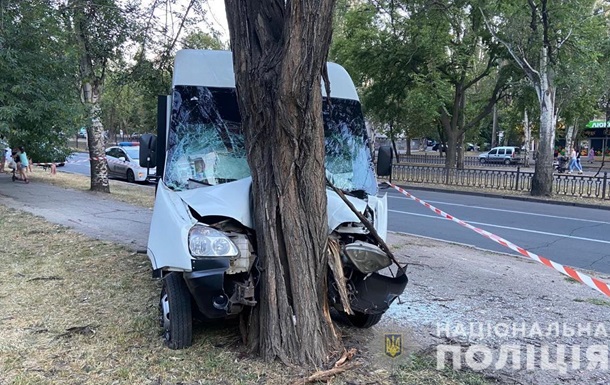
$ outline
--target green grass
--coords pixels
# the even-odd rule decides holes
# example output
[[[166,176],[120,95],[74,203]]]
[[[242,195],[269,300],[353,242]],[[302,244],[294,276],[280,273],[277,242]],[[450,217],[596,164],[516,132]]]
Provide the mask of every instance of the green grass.
[[[480,373],[466,370],[457,371],[447,367],[441,371],[437,369],[436,356],[430,353],[421,353],[410,355],[408,364],[399,366],[393,375],[398,384],[436,385],[440,384],[449,385],[489,385],[498,383],[495,379],[491,379]]]
[[[605,300],[597,298],[589,298],[585,299],[574,299],[575,302],[584,302],[589,303],[594,305],[603,306],[609,306],[610,308],[610,301]]]

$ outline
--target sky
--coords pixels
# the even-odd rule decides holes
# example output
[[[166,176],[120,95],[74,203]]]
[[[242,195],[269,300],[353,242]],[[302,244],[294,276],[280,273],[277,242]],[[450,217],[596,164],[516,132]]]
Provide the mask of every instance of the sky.
[[[210,18],[210,22],[213,22],[214,26],[222,33],[223,40],[228,41],[229,37],[228,25],[227,22],[225,8],[224,4],[224,0],[207,0],[207,7],[209,14]],[[180,0],[185,1],[187,0]]]

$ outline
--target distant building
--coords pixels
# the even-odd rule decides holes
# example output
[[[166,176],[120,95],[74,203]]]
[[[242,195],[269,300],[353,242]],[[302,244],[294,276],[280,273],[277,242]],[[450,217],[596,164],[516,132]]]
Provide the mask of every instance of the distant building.
[[[610,126],[607,121],[601,120],[594,120],[590,121],[582,131],[583,141],[588,142],[590,148],[594,148],[596,152],[601,151],[605,144],[607,150],[609,143],[604,143],[604,140],[608,137],[610,137]]]

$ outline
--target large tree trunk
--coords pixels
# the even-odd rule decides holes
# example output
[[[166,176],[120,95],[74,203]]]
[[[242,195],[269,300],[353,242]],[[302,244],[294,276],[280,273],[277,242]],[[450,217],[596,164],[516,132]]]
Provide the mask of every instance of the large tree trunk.
[[[314,0],[306,2],[285,2],[281,0],[225,0],[233,54],[239,105],[250,167],[253,172],[252,190],[258,254],[262,267],[260,285],[260,302],[251,312],[247,325],[248,344],[266,360],[281,359],[284,363],[321,365],[341,348],[341,341],[330,319],[327,298],[327,257],[325,252],[328,226],[327,221],[324,158],[324,142],[320,80],[327,56],[330,42],[334,0]]]
[[[90,178],[91,182],[90,189],[94,191],[110,193],[110,190],[108,181],[107,162],[105,158],[105,149],[104,130],[101,121],[101,113],[100,100],[102,95],[105,73],[104,69],[99,70],[100,74],[96,74],[96,65],[93,59],[94,55],[91,51],[92,48],[87,44],[86,32],[88,20],[85,11],[85,4],[77,1],[71,1],[70,5],[74,10],[74,31],[76,39],[80,48],[79,69],[80,74],[81,100],[88,110],[90,123],[87,128],[87,137],[90,159]]]
[[[464,133],[462,132],[458,134],[458,138],[456,144],[456,168],[459,169],[464,169],[465,156],[464,153]]]
[[[498,120],[498,111],[497,104],[494,104],[493,108],[492,117],[492,129],[491,142],[490,144],[492,148],[497,146],[497,142]]]
[[[105,157],[105,148],[104,129],[100,117],[101,110],[98,103],[92,103],[88,105],[90,117],[90,123],[87,128],[87,138],[90,157],[90,189],[93,191],[110,192],[108,177],[108,169],[107,161]]]
[[[447,132],[446,155],[445,164],[445,168],[456,168],[457,150],[457,132],[453,131]]]
[[[550,69],[548,63],[547,51],[544,47],[541,51],[540,82],[536,90],[540,105],[540,143],[538,149],[538,154],[535,167],[535,172],[532,181],[531,196],[552,196],[553,175],[552,160],[553,162],[555,136],[557,116],[555,110],[555,94],[556,90],[552,82],[552,76],[549,75]]]
[[[527,109],[525,109],[524,112],[524,122],[523,120],[524,128],[524,137],[525,135],[524,142],[524,148],[525,148],[523,156],[524,156],[524,165],[529,168],[530,162],[529,158],[531,146],[531,128],[529,123],[529,119]]]

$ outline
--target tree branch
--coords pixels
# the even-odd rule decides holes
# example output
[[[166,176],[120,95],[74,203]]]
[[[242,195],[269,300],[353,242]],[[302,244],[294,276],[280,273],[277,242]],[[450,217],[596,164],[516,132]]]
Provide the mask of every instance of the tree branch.
[[[570,29],[567,36],[562,40],[558,43],[557,47],[558,51],[569,38],[571,35],[573,31],[573,29]]]
[[[495,59],[495,56],[491,55],[490,56],[486,66],[485,70],[480,74],[469,82],[464,85],[464,90],[468,89],[479,81],[483,78],[488,75],[492,67],[493,63]]]
[[[536,76],[539,80],[541,74],[537,71],[529,64],[525,58],[525,56],[522,58],[517,55],[509,44],[500,38],[491,27],[482,9],[480,7],[479,9],[483,17],[484,22],[487,28],[494,38],[500,42],[508,50],[510,54],[521,68],[526,74],[531,81],[535,83],[537,81]]]

